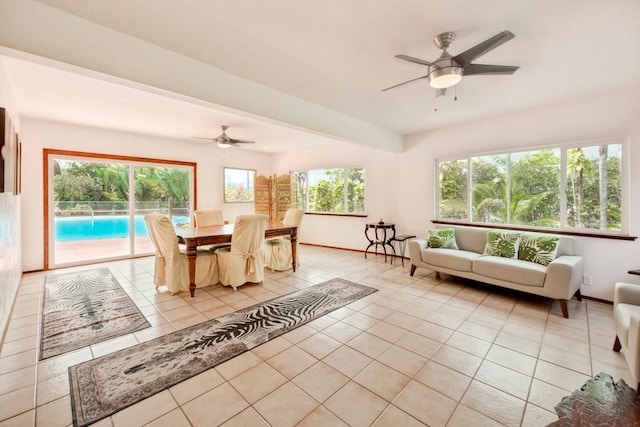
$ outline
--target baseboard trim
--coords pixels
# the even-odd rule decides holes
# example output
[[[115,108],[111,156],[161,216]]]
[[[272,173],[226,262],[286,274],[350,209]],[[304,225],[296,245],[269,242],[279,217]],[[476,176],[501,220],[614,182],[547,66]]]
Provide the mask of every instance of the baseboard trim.
[[[302,245],[325,248],[341,250],[350,251],[354,252],[365,253],[365,250],[359,249],[353,249],[333,246],[327,245],[308,243],[297,242],[301,245]],[[411,259],[407,256],[403,257],[398,256],[400,255],[395,255],[396,258],[405,258],[403,259],[407,260]],[[376,255],[376,253],[368,252],[369,255]],[[384,256],[384,253],[378,253],[378,255]],[[393,257],[394,255],[387,254],[387,256]]]
[[[588,296],[582,294],[582,298],[587,299],[598,302],[603,303],[610,305],[613,305],[613,301],[611,301],[599,298]]]
[[[352,249],[339,247],[326,245],[310,243],[306,243],[298,242],[301,246],[302,245],[325,248],[343,250],[355,252],[359,252],[364,253],[364,250],[356,249]]]

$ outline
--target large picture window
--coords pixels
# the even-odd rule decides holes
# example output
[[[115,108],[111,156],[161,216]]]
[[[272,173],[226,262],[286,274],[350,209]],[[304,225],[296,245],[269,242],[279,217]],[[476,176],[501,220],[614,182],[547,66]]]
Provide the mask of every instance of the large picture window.
[[[351,214],[365,214],[365,174],[363,168],[333,168],[331,169],[310,170],[296,173],[297,181],[297,193],[298,205],[302,207],[308,212]]]
[[[251,169],[242,169],[230,168],[224,167],[224,203],[235,203],[254,202],[254,181],[256,171]]]
[[[601,230],[605,232],[623,232],[623,213],[622,144],[608,142],[598,145],[547,148],[520,152],[499,153],[437,162],[438,179],[437,184],[438,209],[437,219],[486,224],[497,224],[558,229],[580,229]]]

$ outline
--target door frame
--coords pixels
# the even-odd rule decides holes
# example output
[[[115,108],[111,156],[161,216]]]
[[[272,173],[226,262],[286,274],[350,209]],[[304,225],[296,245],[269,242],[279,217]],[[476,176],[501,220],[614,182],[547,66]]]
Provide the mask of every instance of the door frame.
[[[151,164],[189,167],[193,168],[193,195],[192,200],[193,210],[197,209],[197,162],[191,162],[141,157],[75,151],[43,148],[43,210],[44,270],[50,270],[50,250],[49,246],[54,233],[50,228],[50,216],[52,213],[50,207],[50,198],[49,191],[53,189],[53,183],[49,182],[50,160],[53,157],[76,157],[85,159],[89,159],[124,162],[139,163],[148,165]]]

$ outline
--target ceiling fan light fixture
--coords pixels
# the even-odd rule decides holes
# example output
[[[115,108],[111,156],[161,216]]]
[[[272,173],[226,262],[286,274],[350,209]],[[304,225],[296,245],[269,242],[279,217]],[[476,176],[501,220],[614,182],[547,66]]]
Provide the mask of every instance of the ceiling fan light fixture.
[[[451,87],[457,84],[462,80],[463,68],[458,66],[447,66],[445,67],[440,67],[435,69],[428,75],[429,85],[433,88],[439,89],[443,89]]]
[[[218,147],[223,149],[230,148],[231,146],[231,144],[227,142],[222,141],[218,141],[217,144]]]

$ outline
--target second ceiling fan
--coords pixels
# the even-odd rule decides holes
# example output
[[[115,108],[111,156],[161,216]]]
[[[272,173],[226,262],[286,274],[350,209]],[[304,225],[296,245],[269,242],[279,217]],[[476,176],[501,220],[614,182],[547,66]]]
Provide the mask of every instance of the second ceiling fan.
[[[214,138],[208,137],[194,137],[192,138],[210,140],[208,141],[216,142],[218,147],[222,148],[237,147],[243,144],[254,144],[256,141],[243,140],[229,137],[226,133],[226,130],[230,127],[226,125],[222,125],[222,134]]]
[[[432,62],[402,54],[395,55],[394,57],[428,67],[428,74],[382,89],[386,91],[419,80],[427,78],[431,87],[437,89],[437,96],[443,95],[446,89],[459,83],[463,76],[478,75],[512,74],[520,67],[516,66],[473,64],[472,61],[492,50],[515,37],[510,31],[502,31],[496,35],[461,53],[455,56],[450,55],[447,50],[455,38],[455,33],[451,32],[441,33],[434,38],[434,44],[443,51],[439,58]]]

